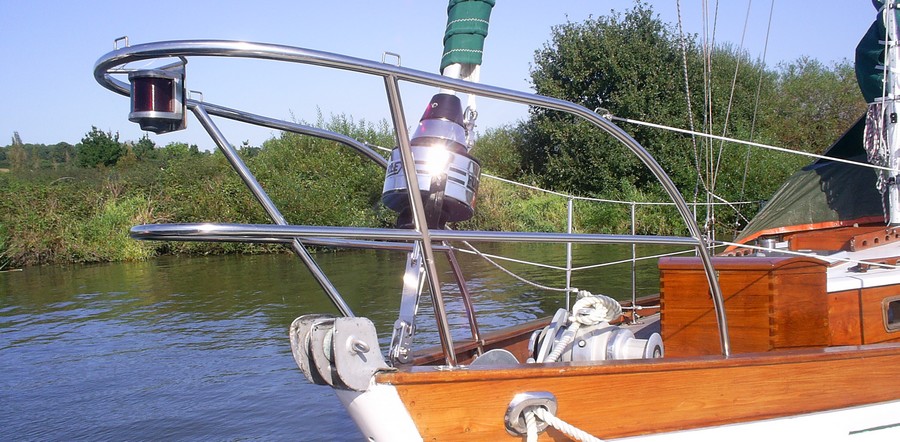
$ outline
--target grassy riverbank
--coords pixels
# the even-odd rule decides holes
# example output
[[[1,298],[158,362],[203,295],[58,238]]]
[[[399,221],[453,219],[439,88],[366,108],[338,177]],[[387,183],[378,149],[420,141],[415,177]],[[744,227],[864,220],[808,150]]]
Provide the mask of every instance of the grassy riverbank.
[[[144,152],[139,159],[131,145],[113,166],[78,167],[74,164],[12,171],[0,176],[0,269],[41,264],[141,260],[163,254],[263,253],[283,250],[280,246],[227,243],[141,242],[128,237],[129,228],[137,224],[172,222],[211,222],[266,223],[271,222],[220,153],[209,153],[176,144]],[[259,148],[244,146],[240,154],[291,224],[384,227],[392,225],[396,215],[380,203],[384,171],[343,146],[331,142],[286,133],[267,141]],[[477,216],[459,228],[490,230],[561,231],[566,227],[566,198],[484,178],[478,198]],[[627,232],[631,227],[628,207],[599,206],[576,203],[576,229],[580,231]],[[482,155],[486,173],[503,172],[504,164],[515,151],[509,139],[515,132],[501,129],[481,138],[474,152]],[[346,117],[334,117],[325,127],[377,145],[392,146],[392,135],[386,123],[355,122]],[[676,223],[662,222],[674,214],[666,209],[642,209],[638,231],[673,233]],[[624,197],[652,201],[658,197],[636,190]]]

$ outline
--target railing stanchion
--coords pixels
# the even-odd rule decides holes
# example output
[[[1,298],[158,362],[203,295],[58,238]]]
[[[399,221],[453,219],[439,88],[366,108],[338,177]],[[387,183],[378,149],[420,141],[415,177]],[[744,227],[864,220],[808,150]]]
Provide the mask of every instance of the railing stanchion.
[[[632,321],[636,323],[638,314],[636,308],[636,244],[632,243],[631,248],[632,259],[631,260],[631,283]],[[636,235],[636,205],[633,201],[630,205],[631,215],[631,234]]]
[[[566,308],[567,310],[571,308],[571,296],[572,258],[572,243],[567,241],[566,246]],[[567,202],[567,233],[573,233],[573,211],[574,199],[570,197]]]

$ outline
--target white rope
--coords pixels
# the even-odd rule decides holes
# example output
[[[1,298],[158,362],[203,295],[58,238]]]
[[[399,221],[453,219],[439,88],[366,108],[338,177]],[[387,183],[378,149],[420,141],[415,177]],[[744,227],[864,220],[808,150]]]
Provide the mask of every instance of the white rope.
[[[561,356],[566,347],[574,340],[574,338],[582,324],[578,322],[572,322],[568,327],[559,341],[555,342],[552,351],[542,360],[537,361],[539,362],[556,362]]]
[[[569,199],[591,202],[595,202],[643,206],[670,206],[675,204],[671,202],[647,202],[618,200],[579,196],[550,190],[522,183],[485,173],[481,173],[483,177],[496,180],[508,184]],[[729,202],[716,195],[712,196],[721,201],[718,203],[685,203],[689,206],[726,205],[731,206],[738,205],[757,204],[759,201],[747,201]],[[391,153],[392,149],[368,143],[364,143],[369,147]],[[607,113],[608,119],[613,119],[624,120]],[[651,123],[645,123],[629,120],[628,122],[639,124],[651,125]],[[733,140],[739,143],[740,140]]]
[[[495,260],[500,260],[520,264],[527,265],[559,271],[569,270],[566,267],[534,262],[507,257],[481,252],[477,250],[472,250],[454,247],[453,247],[457,251],[464,253],[481,257],[488,257]]]
[[[524,415],[526,426],[526,442],[538,442],[538,433],[537,428],[536,417],[533,409],[530,408],[524,411]]]
[[[601,294],[595,295],[585,290],[580,290],[578,296],[578,298],[572,309],[571,321],[579,323],[588,326],[611,321],[622,315],[622,309],[620,303],[611,297]]]
[[[673,252],[646,256],[633,258],[629,258],[616,261],[609,262],[578,267],[573,267],[571,271],[579,271],[605,267],[622,264],[633,262],[656,259],[663,257],[673,256],[695,252],[695,249],[687,249],[684,250]]]
[[[535,406],[526,411],[526,423],[528,418],[528,413],[532,414],[554,428],[574,439],[585,442],[602,442],[604,441],[568,423],[557,417],[544,407],[539,406]],[[537,440],[537,432],[535,427],[533,439],[531,433],[531,427],[528,428],[528,441]]]
[[[629,201],[618,200],[578,196],[545,189],[506,179],[482,172],[482,176],[509,184],[562,197],[581,201],[596,202],[618,204],[624,204],[642,206],[664,206],[675,205],[671,202],[651,202]],[[735,205],[754,204],[758,201],[750,201],[728,202],[720,197],[714,196],[722,202],[718,203],[687,203],[688,206],[705,206],[709,204],[718,205]],[[615,119],[620,119],[609,114],[608,117]]]
[[[577,300],[572,308],[572,313],[569,317],[570,324],[559,341],[555,343],[552,351],[542,362],[556,362],[576,335],[578,330],[582,325],[587,326],[595,325],[604,322],[608,322],[621,316],[623,312],[620,303],[613,298],[603,295],[595,295],[585,290],[580,290]]]
[[[546,286],[530,281],[512,272],[490,259],[467,241],[462,242],[480,257],[500,270],[512,277],[524,283],[544,290],[562,292],[577,291],[577,289],[557,288]]]

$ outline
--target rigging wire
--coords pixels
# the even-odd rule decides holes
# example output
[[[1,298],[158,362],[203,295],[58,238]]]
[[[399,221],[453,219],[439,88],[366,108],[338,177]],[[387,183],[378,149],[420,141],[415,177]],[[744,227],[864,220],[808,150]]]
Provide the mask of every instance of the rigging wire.
[[[680,0],[676,0],[676,8],[678,24],[679,39],[682,51],[683,70],[685,85],[685,90],[687,110],[689,126],[691,131],[695,131],[690,85],[689,76],[686,41],[683,28]],[[697,142],[697,137],[691,134],[691,139],[694,156],[694,163],[697,174],[697,181],[694,192],[694,203],[699,189],[699,184],[702,179],[702,172],[700,167],[699,158],[700,157]]]
[[[843,163],[863,167],[880,170],[891,171],[891,168],[868,163],[849,160],[837,157],[831,157],[798,150],[789,149],[766,144],[702,133],[695,131],[696,136],[703,137],[763,148],[776,151],[804,156],[823,160]],[[692,134],[689,130],[631,119],[609,115],[609,119],[629,123],[662,129],[687,134]]]
[[[706,133],[711,125],[711,111],[712,107],[711,92],[711,74],[710,69],[711,61],[710,56],[709,5],[707,0],[703,0],[702,5],[702,14],[703,22],[702,26],[703,34],[702,40],[703,58],[703,86],[704,90],[703,121],[703,132]],[[708,159],[709,155],[709,140],[704,138],[704,150],[705,154],[703,160],[706,171],[703,180],[704,187],[708,189],[708,184],[705,180],[709,177],[709,163]]]
[[[725,118],[722,128],[722,137],[727,136],[728,130],[728,124],[730,120],[730,115],[733,108],[734,98],[736,87],[737,78],[740,70],[742,57],[740,55],[743,51],[746,33],[748,27],[751,8],[752,6],[752,0],[748,0],[748,4],[743,27],[740,44],[736,54],[736,64],[733,76]],[[715,189],[717,178],[720,170],[724,147],[725,142],[721,140],[712,179],[712,189]]]
[[[754,108],[751,121],[751,125],[749,141],[753,141],[755,133],[755,125],[757,116],[760,97],[761,86],[765,71],[765,65],[773,15],[775,0],[771,0],[767,29],[765,37],[764,46],[761,59],[761,65],[756,94],[754,104]],[[740,189],[739,199],[743,199],[745,194],[745,185],[749,170],[749,165],[751,153],[750,145],[746,150],[745,166]]]
[[[712,56],[715,40],[719,4],[717,0],[715,4],[714,14],[712,20],[712,31],[709,27],[710,20],[708,0],[703,0],[702,4],[703,12],[703,29],[704,33],[703,40],[704,64],[704,132],[713,133],[713,108],[712,67]],[[710,193],[713,189],[713,146],[711,140],[705,139],[705,163],[706,175],[703,181],[706,191],[706,203],[712,203]],[[709,239],[714,239],[714,208],[708,204],[704,228]]]

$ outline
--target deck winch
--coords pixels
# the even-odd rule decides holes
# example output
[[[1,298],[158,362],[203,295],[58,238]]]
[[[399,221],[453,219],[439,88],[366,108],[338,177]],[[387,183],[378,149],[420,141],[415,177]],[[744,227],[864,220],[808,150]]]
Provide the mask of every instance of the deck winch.
[[[149,69],[133,71],[129,73],[128,77],[131,84],[131,111],[129,115],[129,121],[138,123],[142,130],[149,131],[159,134],[185,129],[185,90],[184,81],[185,73],[182,64],[178,68],[168,69]]]
[[[468,153],[467,136],[463,121],[463,112],[460,100],[455,94],[437,93],[430,101],[410,141],[411,150],[414,158],[419,186],[426,212],[427,221],[430,228],[440,228],[446,223],[470,219],[474,214],[475,199],[480,179],[480,163]],[[396,147],[392,152],[383,188],[382,200],[386,206],[399,213],[398,226],[408,226],[412,223],[407,183],[402,168],[400,149]]]
[[[662,339],[658,333],[649,333],[645,339],[637,338],[634,331],[629,328],[609,323],[621,317],[622,311],[621,306],[615,299],[602,295],[595,295],[582,290],[578,300],[572,308],[571,314],[564,309],[559,309],[548,326],[532,335],[530,345],[533,355],[530,361],[537,362],[578,361],[590,361],[661,358],[664,354]]]

